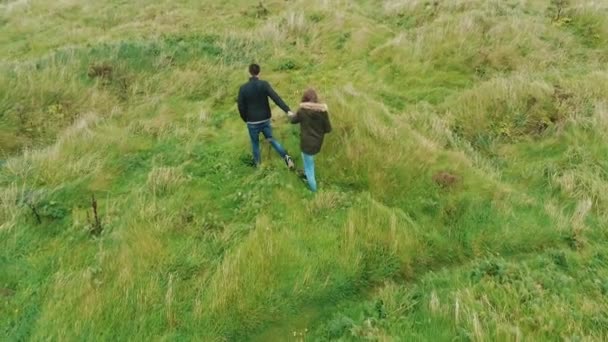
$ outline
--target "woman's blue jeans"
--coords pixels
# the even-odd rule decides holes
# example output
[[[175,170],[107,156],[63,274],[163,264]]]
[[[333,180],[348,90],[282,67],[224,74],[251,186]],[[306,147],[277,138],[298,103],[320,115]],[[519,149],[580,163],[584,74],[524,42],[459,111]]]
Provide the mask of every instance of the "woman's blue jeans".
[[[315,171],[314,156],[302,152],[302,156],[304,164],[304,170],[310,190],[314,192],[318,191],[317,190],[317,185],[315,175]]]

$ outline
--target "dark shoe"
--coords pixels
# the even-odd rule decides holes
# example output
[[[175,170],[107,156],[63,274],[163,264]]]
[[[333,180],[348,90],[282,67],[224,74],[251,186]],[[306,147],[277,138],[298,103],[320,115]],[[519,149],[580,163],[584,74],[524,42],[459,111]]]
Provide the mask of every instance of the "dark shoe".
[[[253,158],[249,155],[242,155],[240,158],[240,162],[244,165],[248,166],[249,167],[257,167],[257,164],[254,158]]]
[[[295,163],[294,163],[292,158],[288,155],[287,154],[284,158],[284,160],[287,166],[290,170],[294,170],[295,168]]]
[[[307,181],[307,177],[304,171],[302,170],[297,170],[297,173],[298,177],[304,181]]]

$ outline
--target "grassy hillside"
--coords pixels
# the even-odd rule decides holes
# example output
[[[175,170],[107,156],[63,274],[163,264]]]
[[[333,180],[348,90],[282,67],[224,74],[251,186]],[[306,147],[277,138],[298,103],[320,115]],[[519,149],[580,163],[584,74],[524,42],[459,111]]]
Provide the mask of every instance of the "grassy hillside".
[[[0,0],[0,340],[227,340],[231,341],[420,340],[608,340],[608,3],[601,1],[512,0],[384,1],[267,0],[258,5],[245,0],[186,0],[166,1]],[[254,60],[262,64],[263,75],[294,109],[305,87],[315,86],[329,106],[334,128],[316,162],[321,191],[312,195],[267,147],[263,148],[263,166],[256,170],[246,166],[250,142],[234,105],[238,86],[247,79],[246,66]],[[294,155],[299,155],[298,132],[275,107],[274,132]],[[91,207],[96,197],[99,226]]]

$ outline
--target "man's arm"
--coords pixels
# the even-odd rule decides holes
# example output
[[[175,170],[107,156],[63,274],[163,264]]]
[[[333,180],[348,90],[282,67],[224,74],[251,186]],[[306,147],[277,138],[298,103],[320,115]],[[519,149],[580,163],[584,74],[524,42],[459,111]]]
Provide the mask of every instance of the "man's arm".
[[[245,99],[242,87],[239,91],[237,102],[238,104],[238,110],[241,117],[244,122],[247,122],[246,105]]]
[[[273,101],[276,105],[282,109],[285,113],[289,113],[291,111],[289,107],[280,97],[274,90],[268,82],[266,82],[266,88],[267,94]]]

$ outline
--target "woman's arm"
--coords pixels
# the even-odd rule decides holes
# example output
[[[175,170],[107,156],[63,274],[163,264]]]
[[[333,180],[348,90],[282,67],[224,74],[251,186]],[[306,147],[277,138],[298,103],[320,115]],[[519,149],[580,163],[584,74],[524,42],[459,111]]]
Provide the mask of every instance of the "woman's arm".
[[[296,124],[300,123],[300,118],[301,112],[300,108],[294,115],[290,116],[289,115],[289,119],[292,124]]]
[[[330,121],[328,112],[324,112],[323,115],[325,127],[325,133],[330,133],[332,130],[331,122]]]

